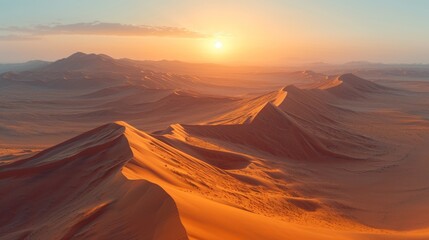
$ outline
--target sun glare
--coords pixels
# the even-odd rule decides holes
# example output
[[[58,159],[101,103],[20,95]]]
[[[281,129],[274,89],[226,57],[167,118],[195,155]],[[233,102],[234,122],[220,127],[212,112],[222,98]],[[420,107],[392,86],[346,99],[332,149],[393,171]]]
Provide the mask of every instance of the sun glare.
[[[215,41],[214,47],[217,49],[221,49],[223,47],[223,43],[221,41],[217,40],[218,41]]]

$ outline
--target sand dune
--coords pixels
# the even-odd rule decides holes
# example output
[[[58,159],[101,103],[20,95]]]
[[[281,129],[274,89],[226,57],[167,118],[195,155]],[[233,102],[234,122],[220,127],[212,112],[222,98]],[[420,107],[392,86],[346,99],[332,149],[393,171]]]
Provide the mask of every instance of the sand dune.
[[[40,239],[85,239],[95,237],[105,239],[109,238],[146,239],[187,239],[186,233],[179,218],[176,205],[169,195],[161,188],[155,184],[147,181],[128,181],[121,172],[122,167],[133,157],[124,133],[124,127],[117,124],[109,124],[86,133],[42,152],[33,157],[4,166],[0,172],[2,198],[0,202],[3,210],[0,219],[1,225],[0,232],[3,239],[21,239],[25,238]],[[41,174],[50,177],[40,178]],[[32,199],[31,203],[26,201]]]
[[[365,97],[365,94],[371,93],[375,93],[389,90],[389,88],[380,85],[372,82],[368,80],[363,79],[352,74],[345,74],[338,77],[339,78],[333,81],[341,83],[328,89],[329,92],[337,96],[345,98],[361,98]]]
[[[283,112],[271,103],[267,103],[250,122],[246,124],[234,125],[195,126],[187,125],[183,126],[187,134],[204,138],[212,138],[242,145],[252,149],[256,149],[278,156],[299,160],[322,159],[325,157],[333,158],[333,159],[341,157],[342,155],[330,151],[323,145],[322,140],[309,134],[285,112]]]
[[[221,117],[207,126],[197,126],[183,125],[184,131],[191,136],[197,136],[231,142],[254,149],[258,149],[276,155],[298,160],[323,159],[363,159],[372,154],[380,153],[374,149],[378,142],[357,132],[350,131],[347,126],[343,124],[345,114],[350,118],[361,118],[357,112],[332,105],[337,101],[337,96],[329,91],[316,89],[300,89],[292,85],[282,89],[245,102],[237,109]],[[367,88],[355,90],[364,92]]]

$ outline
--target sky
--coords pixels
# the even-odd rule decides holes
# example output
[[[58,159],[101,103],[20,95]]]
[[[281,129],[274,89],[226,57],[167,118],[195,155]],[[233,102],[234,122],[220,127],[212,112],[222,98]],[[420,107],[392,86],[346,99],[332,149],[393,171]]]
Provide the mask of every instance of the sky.
[[[293,63],[307,63],[316,62],[339,63],[354,61],[365,61],[391,63],[429,63],[429,1],[421,0],[263,0],[219,0],[215,1],[181,0],[42,0],[35,1],[25,0],[0,0],[0,62],[21,62],[34,59],[53,60],[65,57],[77,51],[92,53],[104,53],[116,58],[123,58],[159,60],[163,59],[193,62],[209,62],[230,64],[285,65]],[[221,48],[216,48],[219,42],[223,43]]]

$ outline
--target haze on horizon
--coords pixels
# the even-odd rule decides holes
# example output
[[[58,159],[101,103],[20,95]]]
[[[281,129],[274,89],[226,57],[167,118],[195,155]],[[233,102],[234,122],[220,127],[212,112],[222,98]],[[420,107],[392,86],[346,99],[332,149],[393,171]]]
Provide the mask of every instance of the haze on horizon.
[[[424,30],[429,19],[429,2],[421,0],[412,1],[362,0],[346,1],[336,0],[300,1],[284,0],[264,2],[260,1],[180,1],[140,1],[134,0],[122,1],[106,0],[82,1],[64,1],[42,0],[34,5],[22,0],[12,1],[0,0],[0,63],[21,62],[34,59],[55,60],[79,51],[85,52],[104,53],[117,58],[149,59],[154,60],[166,59],[194,62],[206,62],[243,64],[282,65],[290,63],[324,62],[335,63],[354,61],[367,61],[391,63],[429,63],[429,32]],[[222,48],[216,47],[221,41]]]

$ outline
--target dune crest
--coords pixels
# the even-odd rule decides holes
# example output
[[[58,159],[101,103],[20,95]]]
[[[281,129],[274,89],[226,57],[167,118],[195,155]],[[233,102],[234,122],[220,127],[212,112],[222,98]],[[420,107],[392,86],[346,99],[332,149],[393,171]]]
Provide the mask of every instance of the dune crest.
[[[390,88],[386,87],[362,78],[356,76],[356,75],[350,73],[348,74],[344,74],[337,77],[338,78],[332,81],[334,83],[330,85],[333,85],[325,90],[336,96],[347,99],[365,98],[369,94],[379,93],[384,92],[391,90]],[[340,84],[335,84],[335,82],[338,83]]]

